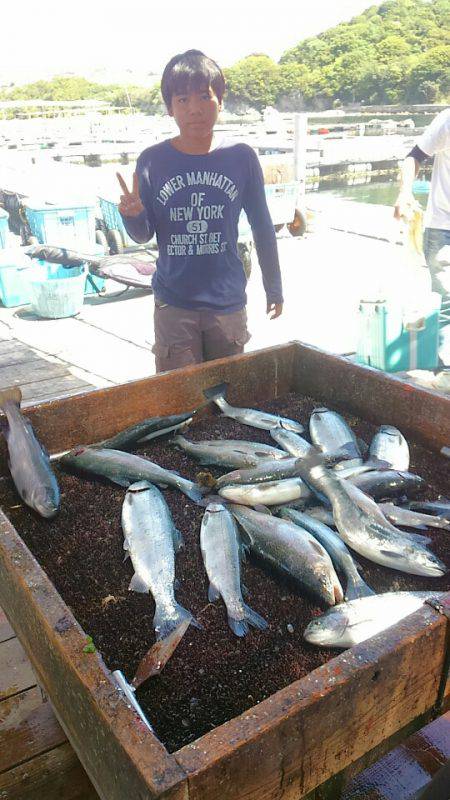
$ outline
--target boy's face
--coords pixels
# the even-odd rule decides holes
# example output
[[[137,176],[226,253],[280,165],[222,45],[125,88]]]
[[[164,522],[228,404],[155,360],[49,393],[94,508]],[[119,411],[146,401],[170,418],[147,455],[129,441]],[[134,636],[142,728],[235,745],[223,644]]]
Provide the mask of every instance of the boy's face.
[[[173,116],[181,134],[187,135],[192,139],[202,139],[211,135],[222,106],[212,87],[205,87],[204,89],[196,91],[190,91],[185,94],[173,95],[169,115]]]

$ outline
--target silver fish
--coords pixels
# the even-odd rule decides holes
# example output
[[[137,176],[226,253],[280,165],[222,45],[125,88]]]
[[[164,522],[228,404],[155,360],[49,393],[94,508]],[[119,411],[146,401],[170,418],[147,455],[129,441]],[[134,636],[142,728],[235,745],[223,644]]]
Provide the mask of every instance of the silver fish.
[[[347,460],[342,463],[345,467],[363,465],[363,459],[355,435],[345,420],[338,413],[326,408],[318,408],[313,411],[311,415],[309,424],[311,439],[312,441],[320,451],[329,456],[336,456],[340,455]]]
[[[175,566],[175,550],[182,546],[182,536],[175,527],[168,507],[160,491],[154,486],[146,481],[140,481],[128,487],[122,509],[122,524],[124,535],[124,547],[131,559],[135,571],[129,586],[130,590],[145,593],[151,592],[156,606],[153,624],[157,639],[166,639],[186,618],[195,623],[191,613],[177,603],[174,594]]]
[[[293,509],[285,508],[280,511],[280,516],[305,529],[317,539],[328,552],[335,567],[345,575],[346,581],[346,587],[344,598],[347,601],[366,596],[373,595],[374,591],[367,585],[361,577],[351,554],[342,540],[334,531],[318,520],[311,517],[307,514]]]
[[[450,521],[438,516],[418,512],[403,507],[397,506],[392,503],[380,503],[379,507],[388,519],[395,524],[407,527],[420,528],[433,527],[450,530]]]
[[[236,524],[232,515],[225,507],[219,504],[212,503],[207,506],[202,522],[200,534],[200,543],[203,560],[210,583],[208,593],[209,602],[213,602],[221,596],[226,606],[229,626],[237,636],[243,636],[249,632],[249,624],[261,630],[267,629],[268,625],[264,619],[243,602],[240,580],[240,549],[239,536]]]
[[[228,384],[224,383],[203,391],[205,397],[209,400],[213,400],[222,411],[223,415],[234,419],[243,424],[262,429],[269,430],[277,426],[281,426],[288,430],[300,433],[304,430],[303,425],[297,421],[289,419],[254,409],[233,407],[227,403],[225,396]]]
[[[60,508],[60,492],[57,480],[52,470],[48,454],[36,436],[30,421],[21,414],[20,407],[22,396],[19,387],[0,391],[0,406],[6,418],[1,420],[4,435],[7,443],[9,468],[18,493],[25,503],[45,518],[53,518]]]
[[[433,598],[439,599],[443,594],[424,591],[416,592],[403,591],[401,592],[392,592],[356,599],[328,610],[320,617],[314,619],[307,627],[304,633],[304,637],[309,643],[321,646],[344,648],[348,648],[360,643],[385,630],[421,608],[426,601]]]
[[[326,496],[332,506],[335,523],[341,537],[346,544],[357,552],[376,563],[411,574],[439,577],[446,573],[446,566],[434,555],[419,544],[412,543],[410,536],[404,537],[399,531],[395,534],[386,526],[377,523],[366,513],[362,511],[350,497],[341,481],[315,457],[309,457],[304,460],[299,460],[299,472],[309,485]]]
[[[292,478],[287,480],[271,481],[265,483],[224,486],[219,489],[219,495],[229,501],[247,506],[262,505],[269,506],[291,501],[300,498],[309,498],[312,494],[301,478]]]
[[[139,444],[174,431],[184,429],[192,422],[194,412],[161,417],[156,417],[145,419],[125,429],[120,431],[115,435],[109,438],[96,443],[90,446],[101,447],[111,449],[127,449],[139,443]]]
[[[244,484],[253,484],[286,479],[296,476],[296,465],[297,459],[287,456],[286,459],[278,460],[265,460],[259,465],[255,467],[233,471],[222,476],[216,481],[216,488],[219,489],[224,486]]]
[[[255,467],[266,459],[276,460],[289,458],[285,451],[268,445],[242,440],[210,440],[194,442],[188,440],[183,436],[179,435],[173,438],[173,443],[182,449],[189,455],[195,458],[202,464],[221,466],[227,468],[246,468]]]
[[[435,501],[413,501],[408,503],[408,507],[412,510],[421,511],[425,513],[439,516],[447,520],[450,520],[450,501],[445,498],[442,498]]]
[[[104,477],[119,485],[127,487],[136,481],[145,480],[163,487],[170,486],[177,488],[195,502],[200,503],[203,498],[203,492],[195,483],[182,477],[175,472],[163,468],[144,457],[117,450],[79,446],[60,458],[60,465],[70,471],[79,471]]]
[[[372,439],[369,450],[369,455],[379,459],[388,463],[392,469],[403,471],[408,471],[410,460],[409,447],[407,442],[403,435],[397,428],[387,425],[382,425]]]
[[[353,476],[348,479],[366,493],[371,495],[373,498],[378,499],[405,494],[414,494],[422,490],[425,485],[425,481],[420,477],[411,473],[391,470],[385,470],[381,471],[373,471]]]
[[[271,429],[270,430],[270,435],[286,452],[297,458],[301,458],[313,452],[315,448],[308,442],[298,434],[290,430],[286,430],[282,425]]]
[[[245,537],[250,549],[274,566],[286,572],[303,586],[330,606],[343,599],[343,592],[329,555],[319,542],[306,531],[300,532],[297,526],[290,522],[238,505],[231,505],[230,509],[245,532]]]

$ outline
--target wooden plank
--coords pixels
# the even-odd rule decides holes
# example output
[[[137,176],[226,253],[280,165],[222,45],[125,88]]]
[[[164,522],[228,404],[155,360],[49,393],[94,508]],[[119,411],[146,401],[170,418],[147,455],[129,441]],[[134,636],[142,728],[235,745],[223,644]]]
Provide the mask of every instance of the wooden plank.
[[[128,797],[171,800],[187,800],[186,776],[156,737],[144,725],[119,693],[98,653],[88,654],[84,652],[86,636],[56,591],[54,587],[4,515],[0,511],[0,602],[13,623],[18,637],[24,642],[39,683],[51,699],[55,713],[96,788],[102,800],[121,800]]]
[[[36,684],[36,678],[26,654],[22,646],[16,637],[0,643],[0,701],[24,690],[30,688]]]
[[[69,743],[65,743],[58,747],[0,775],[0,797],[4,800],[48,800],[99,800],[99,797]],[[137,795],[129,795],[123,797],[137,797]]]
[[[432,779],[450,758],[450,713],[440,717],[412,736],[354,779],[344,792],[341,800],[362,800],[367,797],[376,800],[413,800],[419,791],[428,785]]]
[[[407,435],[438,451],[450,441],[450,398],[403,381],[396,377],[372,368],[356,364],[343,357],[328,355],[315,348],[298,343],[296,355],[294,387],[300,394],[311,394],[318,399],[359,415],[374,423],[387,423],[397,426]]]
[[[0,702],[0,773],[12,768],[67,741],[67,737],[57,721],[49,701],[43,700],[42,691],[37,686]]]
[[[68,369],[66,364],[56,364],[42,359],[35,362],[31,362],[27,364],[18,364],[0,367],[0,388],[12,386],[17,386],[34,381],[47,380],[50,378],[58,378],[67,373]]]
[[[36,361],[48,363],[42,357],[26,346],[17,347],[12,350],[5,352],[0,351],[0,368],[7,368],[19,364],[25,364]]]
[[[425,607],[385,633],[344,653],[239,717],[209,733],[176,753],[177,760],[189,776],[189,797],[196,800],[297,800],[334,775],[436,703],[442,673],[447,623],[435,612]]]
[[[0,606],[0,644],[5,641],[14,637],[15,633],[7,618],[5,613]]]

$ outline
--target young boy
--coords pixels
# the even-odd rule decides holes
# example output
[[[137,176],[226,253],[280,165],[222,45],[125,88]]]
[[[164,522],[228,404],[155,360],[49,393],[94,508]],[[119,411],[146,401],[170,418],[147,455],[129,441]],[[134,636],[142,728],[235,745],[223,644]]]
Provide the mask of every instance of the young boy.
[[[224,76],[217,64],[198,50],[190,50],[171,59],[162,76],[161,90],[169,114],[175,118],[180,134],[148,148],[139,156],[131,192],[119,174],[122,193],[119,208],[126,230],[135,241],[145,243],[156,233],[159,251],[156,270],[153,280],[156,371],[163,371],[243,352],[244,346],[249,339],[246,311],[246,278],[237,245],[239,212],[244,208],[252,229],[267,299],[267,312],[273,320],[282,313],[283,301],[280,270],[274,229],[266,203],[262,171],[256,155],[249,145],[218,140],[214,134],[214,127],[221,109],[225,86]]]

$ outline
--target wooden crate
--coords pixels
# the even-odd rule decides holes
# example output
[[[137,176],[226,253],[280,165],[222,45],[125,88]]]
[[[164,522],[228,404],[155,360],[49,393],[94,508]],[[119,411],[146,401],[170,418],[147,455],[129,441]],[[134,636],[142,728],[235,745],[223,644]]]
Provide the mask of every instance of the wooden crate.
[[[342,653],[323,666],[171,755],[154,735],[146,729],[118,693],[100,656],[84,657],[85,634],[5,515],[0,515],[0,599],[69,738],[101,798],[111,800],[164,798],[177,800],[298,800],[351,765],[367,763],[448,700],[450,693],[448,676],[449,624],[445,616],[426,606],[383,634]],[[196,407],[203,399],[202,390],[218,381],[230,381],[230,402],[251,405],[295,391],[356,413],[370,421],[399,425],[406,434],[435,450],[450,442],[450,401],[392,377],[297,343],[290,344],[161,375],[133,383],[30,407],[27,411],[39,436],[52,453],[108,436],[146,416],[172,413]],[[4,446],[0,453],[0,470],[7,471]]]

